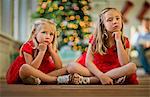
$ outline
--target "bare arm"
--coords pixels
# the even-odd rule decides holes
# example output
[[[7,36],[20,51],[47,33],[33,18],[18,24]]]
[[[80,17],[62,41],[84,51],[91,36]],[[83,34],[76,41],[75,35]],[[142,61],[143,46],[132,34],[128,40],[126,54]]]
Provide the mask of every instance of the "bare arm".
[[[102,84],[113,84],[113,80],[105,74],[99,70],[93,62],[93,56],[91,50],[91,46],[92,46],[90,43],[89,45],[86,57],[86,65],[89,70],[90,71],[98,78],[99,78]]]
[[[117,52],[119,61],[121,65],[124,65],[130,62],[129,61],[128,49],[125,50],[121,41],[122,40],[117,40],[116,42],[117,48]]]
[[[91,51],[91,47],[92,45],[90,43],[89,45],[86,57],[86,65],[89,70],[96,76],[98,77],[104,73],[102,72],[97,68],[93,62],[93,56]]]
[[[117,31],[119,32],[114,32],[113,31],[112,36],[116,37],[115,38],[117,50],[117,53],[119,61],[121,65],[122,66],[129,63],[129,58],[128,51],[130,50],[125,49],[127,50],[124,49],[121,39],[121,31]]]
[[[52,45],[48,45],[49,51],[54,62],[56,66],[56,69],[58,69],[62,68],[62,62],[57,52],[57,51],[52,49]]]
[[[56,51],[52,51],[51,54],[53,60],[56,66],[56,69],[58,69],[62,68],[62,62],[59,56]]]
[[[42,61],[45,54],[46,49],[47,45],[45,44],[40,44],[39,47],[39,52],[35,59],[33,61],[33,59],[32,55],[29,54],[25,52],[23,52],[26,63],[29,64],[35,68],[38,69]]]

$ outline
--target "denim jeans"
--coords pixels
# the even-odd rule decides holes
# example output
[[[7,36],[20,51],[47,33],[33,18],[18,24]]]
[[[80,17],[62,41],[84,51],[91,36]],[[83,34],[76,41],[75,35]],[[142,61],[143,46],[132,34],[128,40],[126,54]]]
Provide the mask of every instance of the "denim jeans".
[[[150,64],[148,63],[148,59],[145,55],[145,54],[149,49],[150,51],[150,48],[145,49],[142,45],[136,45],[135,47],[138,52],[139,55],[138,56],[139,59],[141,64],[143,67],[146,73],[150,74]]]

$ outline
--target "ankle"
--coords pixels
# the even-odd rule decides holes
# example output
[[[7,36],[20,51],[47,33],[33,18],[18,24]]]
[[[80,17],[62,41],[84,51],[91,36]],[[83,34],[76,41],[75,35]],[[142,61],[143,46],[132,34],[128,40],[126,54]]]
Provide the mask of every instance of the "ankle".
[[[88,77],[83,77],[83,79],[82,83],[85,84],[90,84],[90,78]]]
[[[60,84],[69,84],[71,81],[71,75],[70,74],[68,75],[58,76],[57,79],[57,83]]]
[[[90,78],[88,77],[84,77],[76,73],[73,75],[72,82],[73,84],[77,84],[80,85],[78,84],[82,85],[83,83],[83,85],[90,84]]]

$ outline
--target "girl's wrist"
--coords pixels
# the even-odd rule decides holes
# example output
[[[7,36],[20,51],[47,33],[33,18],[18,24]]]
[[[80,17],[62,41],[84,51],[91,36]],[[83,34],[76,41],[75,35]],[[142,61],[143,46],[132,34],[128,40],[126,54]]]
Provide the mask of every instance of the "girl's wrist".
[[[116,42],[121,42],[121,39],[116,39]]]
[[[53,53],[54,51],[52,47],[49,47],[48,49],[49,53]]]
[[[46,50],[39,50],[39,52],[46,52]]]
[[[100,72],[98,75],[99,79],[100,78],[105,75],[104,74],[104,73]]]
[[[53,48],[49,48],[49,53],[53,53],[54,51],[51,49]]]
[[[41,54],[45,54],[46,50],[40,50],[39,53]]]

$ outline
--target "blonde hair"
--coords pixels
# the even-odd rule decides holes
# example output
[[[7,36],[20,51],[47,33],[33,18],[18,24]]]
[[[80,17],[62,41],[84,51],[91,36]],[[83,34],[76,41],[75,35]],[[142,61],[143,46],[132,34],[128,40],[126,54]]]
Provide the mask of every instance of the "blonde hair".
[[[45,24],[49,24],[50,30],[51,28],[53,32],[54,30],[54,37],[52,43],[52,47],[55,51],[57,48],[57,37],[56,24],[52,21],[47,19],[41,18],[37,20],[33,23],[30,37],[29,37],[28,41],[33,40],[34,44],[34,49],[37,49],[38,44],[38,42],[35,36],[35,34],[39,33],[39,31]],[[22,55],[22,49],[23,45],[20,50],[20,55]],[[36,50],[34,54],[34,58],[37,54],[37,50]]]
[[[103,21],[104,23],[104,14],[109,11],[112,10],[118,11],[120,14],[121,16],[121,13],[115,8],[107,8],[103,9],[99,15],[99,17],[98,21],[96,25],[96,28],[94,34],[94,41],[93,39],[94,43],[93,45],[92,43],[92,49],[91,47],[92,53],[96,52],[101,54],[103,54],[101,55],[106,54],[106,52],[109,46],[108,45],[108,35],[106,35],[107,31],[105,27]],[[123,33],[122,33],[121,34],[121,39],[123,44],[124,44],[124,40]],[[122,25],[121,32],[122,32],[123,29],[123,23],[122,21]]]

